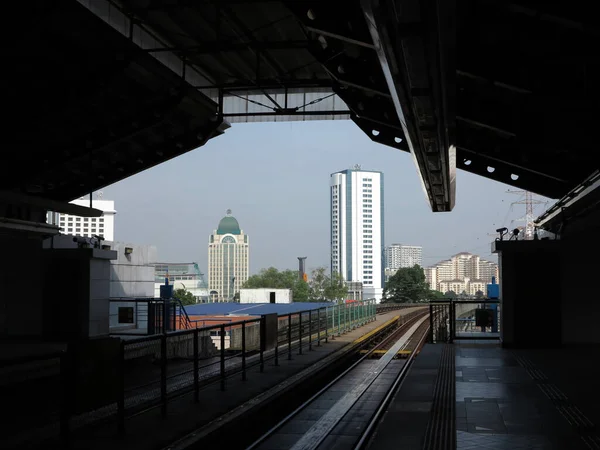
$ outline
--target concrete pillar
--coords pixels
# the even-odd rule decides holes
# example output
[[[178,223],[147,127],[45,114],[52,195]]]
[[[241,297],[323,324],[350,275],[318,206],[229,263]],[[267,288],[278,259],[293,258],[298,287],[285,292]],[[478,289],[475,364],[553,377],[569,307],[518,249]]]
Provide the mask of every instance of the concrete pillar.
[[[0,260],[0,336],[7,337],[41,337],[42,333],[43,276],[44,268],[42,258],[42,237],[20,233],[0,232],[0,252],[2,256]]]
[[[92,248],[84,249],[76,248],[62,249],[44,249],[45,276],[43,317],[44,321],[44,335],[49,338],[63,340],[77,340],[109,336],[110,263],[111,259],[116,259],[117,255],[115,251]]]

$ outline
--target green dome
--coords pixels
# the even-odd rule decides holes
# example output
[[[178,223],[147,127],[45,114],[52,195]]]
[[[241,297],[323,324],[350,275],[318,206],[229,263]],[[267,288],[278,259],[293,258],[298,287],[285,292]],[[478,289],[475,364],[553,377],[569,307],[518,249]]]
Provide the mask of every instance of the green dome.
[[[240,235],[241,232],[238,221],[233,216],[229,215],[222,218],[218,225],[217,234],[222,235],[227,234]]]

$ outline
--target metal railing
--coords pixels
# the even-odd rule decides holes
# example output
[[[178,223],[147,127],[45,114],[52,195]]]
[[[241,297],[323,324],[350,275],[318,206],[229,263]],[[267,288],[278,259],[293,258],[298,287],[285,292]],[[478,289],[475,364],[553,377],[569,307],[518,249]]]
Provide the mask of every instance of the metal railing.
[[[429,341],[433,343],[442,342],[452,343],[455,339],[466,340],[499,340],[501,324],[501,306],[498,300],[477,300],[458,301],[448,300],[438,300],[429,302],[430,314],[430,337]]]
[[[67,442],[72,430],[104,420],[116,420],[118,432],[125,432],[126,418],[148,409],[159,408],[163,417],[168,414],[170,401],[184,394],[192,393],[195,402],[200,402],[200,388],[217,382],[222,390],[226,390],[230,376],[239,375],[244,380],[251,376],[250,369],[255,368],[254,372],[263,372],[270,364],[278,366],[280,357],[291,359],[358,327],[375,320],[376,309],[374,300],[347,304],[339,304],[277,316],[271,315],[145,336],[127,336],[120,339],[107,339],[101,361],[93,351],[71,348],[62,353],[41,358],[50,366],[48,374],[20,384],[17,390],[37,392],[28,407],[12,409],[24,413],[14,420],[22,426],[7,429],[0,440],[12,449],[29,441],[60,436]],[[26,358],[13,364],[5,363],[0,374],[14,372],[20,364],[37,364]],[[31,404],[45,404],[37,412],[38,419],[31,420]],[[14,390],[15,383],[8,381],[4,384]],[[86,395],[93,390],[100,391],[92,395]],[[101,367],[103,374],[94,374]]]

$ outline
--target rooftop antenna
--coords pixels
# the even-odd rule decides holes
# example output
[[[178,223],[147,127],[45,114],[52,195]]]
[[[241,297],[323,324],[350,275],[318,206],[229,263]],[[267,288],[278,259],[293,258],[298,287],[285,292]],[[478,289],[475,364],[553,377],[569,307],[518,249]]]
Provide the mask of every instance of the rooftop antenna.
[[[226,216],[230,216],[232,215],[232,211],[231,209],[227,209],[226,214],[228,215]]]

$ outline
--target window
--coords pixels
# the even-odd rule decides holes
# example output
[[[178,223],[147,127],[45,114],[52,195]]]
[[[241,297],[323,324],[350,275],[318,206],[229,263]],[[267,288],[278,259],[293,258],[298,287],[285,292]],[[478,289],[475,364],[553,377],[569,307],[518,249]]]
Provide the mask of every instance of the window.
[[[98,221],[100,222],[104,222],[104,218],[99,218]]]
[[[68,221],[71,222],[73,221],[73,218],[72,217],[68,217]]]
[[[77,222],[80,222],[81,220],[80,216],[79,218],[78,216],[76,219]]]
[[[83,220],[84,222],[88,222],[88,218],[84,218]]]
[[[85,233],[87,233],[88,232],[88,228],[84,228],[83,231]]]
[[[71,232],[74,230],[72,228],[67,228],[69,229],[66,231]]]
[[[372,245],[363,245],[363,248],[372,248]]]

